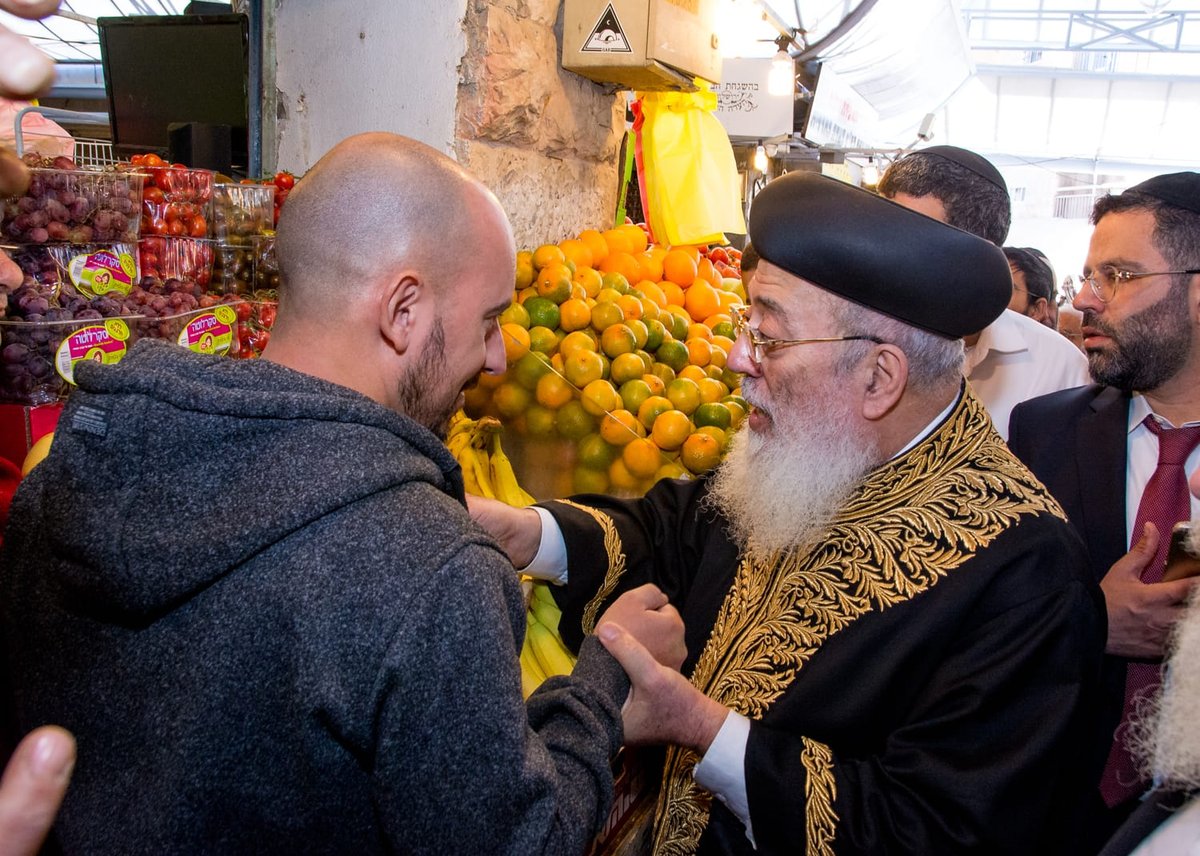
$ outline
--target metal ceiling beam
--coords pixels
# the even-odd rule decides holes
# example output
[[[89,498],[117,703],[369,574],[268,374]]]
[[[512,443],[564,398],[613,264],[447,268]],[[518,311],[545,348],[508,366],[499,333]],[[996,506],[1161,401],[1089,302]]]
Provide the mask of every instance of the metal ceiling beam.
[[[1098,10],[1094,11],[1066,10],[1009,10],[993,9],[963,11],[969,41],[974,49],[1031,51],[1036,50],[1168,52],[1200,53],[1200,43],[1190,44],[1183,41],[1185,26],[1189,25],[1200,31],[1200,10],[1164,12],[1149,17],[1145,11]],[[1034,25],[1060,24],[1059,31],[1065,26],[1065,37],[1061,41],[1045,39],[1000,40],[985,38],[987,23],[1019,24],[1024,22]],[[1167,28],[1169,37],[1151,36],[1149,32]]]

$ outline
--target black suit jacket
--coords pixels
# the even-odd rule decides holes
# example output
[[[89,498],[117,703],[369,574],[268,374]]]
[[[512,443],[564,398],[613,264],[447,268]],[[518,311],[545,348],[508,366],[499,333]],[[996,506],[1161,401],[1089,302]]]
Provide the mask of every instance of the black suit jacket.
[[[1010,418],[1009,448],[1028,466],[1056,498],[1088,547],[1090,567],[1098,581],[1129,548],[1126,532],[1126,483],[1129,394],[1110,387],[1095,384],[1034,398],[1015,407]],[[1127,660],[1106,655],[1101,700],[1093,726],[1095,780],[1098,784],[1122,712]],[[1080,853],[1095,853],[1137,804],[1135,800],[1110,811],[1099,797],[1098,787],[1085,796],[1080,809]]]
[[[1009,447],[1047,487],[1060,504],[1088,547],[1092,569],[1098,581],[1129,548],[1126,532],[1126,483],[1129,394],[1110,387],[1095,384],[1042,396],[1019,404],[1012,412],[1009,429]]]

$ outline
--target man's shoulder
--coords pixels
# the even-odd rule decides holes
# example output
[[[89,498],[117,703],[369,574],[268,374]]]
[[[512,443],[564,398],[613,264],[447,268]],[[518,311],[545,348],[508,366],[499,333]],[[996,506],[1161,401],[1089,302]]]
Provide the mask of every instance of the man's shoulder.
[[[1013,410],[1011,423],[1015,424],[1021,420],[1050,418],[1061,419],[1068,418],[1107,403],[1112,399],[1119,398],[1122,394],[1119,390],[1100,384],[1093,383],[1087,385],[1058,391],[1035,397],[1018,404]]]

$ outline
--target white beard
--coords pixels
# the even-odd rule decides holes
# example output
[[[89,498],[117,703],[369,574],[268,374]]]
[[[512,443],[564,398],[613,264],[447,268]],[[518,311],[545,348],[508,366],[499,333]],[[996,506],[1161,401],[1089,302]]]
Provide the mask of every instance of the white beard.
[[[1154,776],[1159,777],[1167,787],[1185,789],[1200,787],[1200,710],[1200,597],[1193,597],[1175,629],[1172,651],[1167,664],[1166,678],[1161,696],[1157,703],[1137,711],[1138,717],[1133,723],[1133,739],[1136,755],[1140,755]]]
[[[878,463],[878,454],[872,443],[849,428],[852,423],[837,397],[836,385],[830,384],[824,395],[814,395],[798,405],[787,402],[772,408],[773,432],[763,435],[745,428],[733,437],[726,457],[714,475],[709,500],[728,519],[732,538],[745,550],[762,553],[808,547],[824,531],[867,472]]]

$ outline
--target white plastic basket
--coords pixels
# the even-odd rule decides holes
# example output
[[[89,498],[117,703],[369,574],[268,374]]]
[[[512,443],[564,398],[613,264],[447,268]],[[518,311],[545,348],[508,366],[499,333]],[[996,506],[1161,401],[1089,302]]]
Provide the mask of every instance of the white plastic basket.
[[[76,137],[75,142],[75,162],[81,167],[101,168],[116,163],[118,159],[114,153],[111,141]]]

